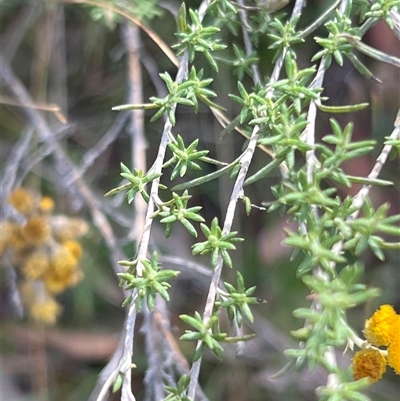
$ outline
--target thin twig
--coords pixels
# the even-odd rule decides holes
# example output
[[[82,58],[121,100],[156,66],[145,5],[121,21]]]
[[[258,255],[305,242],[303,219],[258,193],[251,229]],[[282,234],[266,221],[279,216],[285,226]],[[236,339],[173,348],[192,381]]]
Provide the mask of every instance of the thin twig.
[[[39,110],[47,111],[52,112],[55,116],[62,124],[66,124],[67,123],[67,119],[66,118],[62,113],[60,107],[56,104],[46,104],[40,103],[26,104],[22,104],[2,95],[0,95],[0,104],[5,104],[18,107],[26,107],[33,108]]]
[[[142,277],[143,267],[142,262],[147,256],[154,211],[156,206],[155,201],[158,197],[160,178],[153,180],[150,191],[150,198],[148,204],[142,233],[136,256],[138,262],[136,268],[136,273],[138,277]],[[167,145],[172,135],[172,123],[168,118],[165,123],[156,159],[152,167],[152,171],[155,173],[161,173],[165,156]],[[179,68],[176,77],[176,82],[181,83],[186,78],[188,70],[188,52],[186,51],[180,59],[178,64]],[[122,359],[131,357],[131,351],[125,348],[131,346],[129,342],[125,342],[124,352],[120,363],[127,363]],[[199,12],[200,19],[204,18],[204,13],[209,4],[209,1],[205,1],[200,5]],[[133,330],[134,326],[130,324],[130,327],[126,327],[126,338],[133,338]],[[128,308],[129,308],[129,315],[133,315],[133,311],[136,311],[136,305],[134,301],[132,301]],[[123,392],[128,383],[124,381],[123,386]],[[176,105],[174,105],[171,110],[175,112]],[[128,389],[125,389],[125,393],[128,395]]]
[[[157,331],[154,320],[154,313],[150,312],[148,308],[145,308],[144,313],[144,321],[140,331],[145,336],[145,351],[146,353],[148,366],[146,370],[144,379],[145,389],[144,401],[161,400],[164,398],[163,372],[162,373],[164,367],[163,360],[168,360],[168,357],[164,357],[162,354],[164,349],[159,346],[157,339]],[[157,297],[155,308],[159,310],[159,304],[164,300]]]
[[[75,179],[74,183],[75,187],[84,199],[92,215],[94,223],[105,240],[113,259],[113,268],[118,272],[122,271],[116,261],[123,259],[123,253],[118,249],[112,227],[99,207],[99,203],[90,188],[86,185],[77,172],[75,167],[65,153],[61,146],[56,142],[54,134],[43,117],[38,110],[30,108],[24,108],[25,112],[32,125],[35,126],[40,137],[52,151],[59,165],[73,174]],[[32,100],[26,88],[14,73],[9,65],[0,57],[0,80],[18,100],[21,104],[33,104]]]
[[[153,31],[136,18],[122,9],[122,8],[117,6],[113,6],[108,3],[98,0],[62,0],[66,3],[79,4],[88,4],[109,10],[120,15],[121,15],[142,29],[160,48],[173,64],[177,67],[179,67],[179,62],[177,58],[166,43]]]
[[[129,103],[138,104],[143,103],[142,84],[142,76],[140,59],[141,45],[141,41],[138,27],[131,24],[125,24],[123,27],[123,40],[127,50],[128,60],[128,100]],[[128,132],[131,137],[131,168],[143,171],[147,171],[146,160],[146,153],[147,143],[144,132],[144,110],[133,110],[129,112],[131,121],[128,127]],[[137,196],[134,200],[135,220],[132,226],[130,234],[127,236],[131,239],[139,239],[142,234],[147,206],[142,197]]]
[[[238,199],[243,195],[243,184],[257,144],[259,133],[259,126],[255,125],[248,146],[240,162],[241,168],[235,183],[228,206],[224,223],[222,234],[228,234],[231,230],[235,211]],[[217,265],[214,270],[212,279],[208,294],[204,313],[203,314],[203,322],[207,322],[211,317],[222,270],[223,262],[222,257],[219,256]],[[201,363],[201,357],[193,365],[191,371],[191,379],[188,392],[188,396],[192,399],[195,400],[196,389]],[[247,17],[246,12],[243,8],[240,12],[243,19],[243,32],[245,45],[247,54],[251,54],[253,50],[246,26]],[[254,80],[255,84],[260,82],[260,77],[256,70],[254,71]],[[301,1],[296,3],[296,10],[300,11],[303,2]],[[196,348],[197,349],[201,346],[201,342],[199,341]]]
[[[229,233],[231,230],[235,211],[238,200],[243,194],[243,184],[257,144],[259,133],[259,126],[254,126],[247,148],[240,161],[241,167],[234,185],[228,205],[222,232],[222,235]],[[204,312],[202,318],[205,324],[211,318],[222,272],[223,262],[221,255],[219,255],[217,264],[214,270],[207,298]],[[202,359],[201,357],[193,363],[190,373],[190,382],[188,390],[188,397],[194,400],[195,398]],[[252,46],[246,26],[248,26],[247,19],[247,15],[245,10],[240,10],[241,16],[243,23],[243,33],[246,50],[247,55],[252,54],[253,50]],[[253,69],[255,83],[260,83],[260,75],[257,67]],[[196,347],[196,351],[202,346],[202,342],[198,341]]]
[[[78,169],[80,176],[82,176],[86,173],[87,169],[91,167],[95,161],[101,154],[105,152],[110,145],[116,140],[118,136],[121,132],[129,116],[128,112],[119,114],[110,127],[97,143],[90,148],[82,157],[82,161]],[[67,178],[67,183],[70,183],[71,176]]]
[[[41,8],[37,4],[31,3],[21,10],[20,14],[13,18],[9,25],[5,30],[1,38],[0,47],[2,51],[2,57],[7,63],[11,63],[22,41],[25,36],[27,31],[34,23],[37,19],[41,12]]]
[[[400,7],[397,8],[397,11],[394,7],[390,10],[389,14],[393,24],[393,31],[398,40],[400,41]]]
[[[32,148],[27,158],[23,159],[21,162],[18,175],[15,181],[15,186],[21,186],[27,175],[33,171],[34,169],[41,161],[52,153],[52,149],[45,143],[40,139],[38,145],[32,152]],[[62,138],[66,138],[72,134],[72,130],[73,126],[62,126],[58,127],[52,127],[52,130],[54,139],[59,140]]]
[[[386,162],[392,148],[392,145],[386,144],[379,155],[373,168],[368,176],[369,179],[377,179],[383,167]],[[365,200],[369,193],[371,186],[367,185],[364,185],[357,194],[353,197],[352,206],[358,207],[356,211],[350,216],[352,220],[357,217],[359,210],[362,206],[364,204]],[[398,139],[400,136],[400,125],[396,125],[390,136],[390,139]],[[400,108],[397,112],[400,113]]]
[[[16,182],[18,169],[23,159],[27,156],[30,149],[30,145],[33,137],[34,132],[33,128],[29,126],[23,130],[17,143],[13,148],[7,161],[3,169],[3,175],[0,186],[1,190],[0,195],[0,203],[3,205],[6,197],[8,196]]]
[[[141,49],[141,61],[143,65],[147,71],[156,91],[158,97],[162,98],[168,95],[168,93],[165,86],[165,82],[160,78],[158,69],[154,59],[146,50],[143,46]]]
[[[247,12],[242,7],[239,12],[242,23],[242,31],[243,37],[246,53],[248,56],[253,53],[254,50],[252,44],[249,34],[251,28],[248,21]],[[254,82],[259,83],[261,82],[261,75],[257,64],[253,63],[251,66],[254,78]],[[244,5],[244,0],[238,0],[238,4],[243,7]]]

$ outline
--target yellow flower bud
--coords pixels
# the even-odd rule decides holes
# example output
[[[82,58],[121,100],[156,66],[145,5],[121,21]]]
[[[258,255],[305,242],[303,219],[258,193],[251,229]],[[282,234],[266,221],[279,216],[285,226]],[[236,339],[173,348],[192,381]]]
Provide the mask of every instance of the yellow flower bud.
[[[82,254],[82,248],[80,244],[76,241],[72,240],[67,240],[62,243],[63,246],[68,249],[77,260],[79,260]]]
[[[393,368],[396,374],[400,375],[400,315],[396,315],[395,324],[393,328],[393,336],[392,341],[387,350],[388,352],[387,360],[389,365]]]
[[[49,213],[53,211],[54,207],[54,203],[53,199],[47,196],[45,196],[41,198],[39,202],[39,208],[41,212],[45,213]]]

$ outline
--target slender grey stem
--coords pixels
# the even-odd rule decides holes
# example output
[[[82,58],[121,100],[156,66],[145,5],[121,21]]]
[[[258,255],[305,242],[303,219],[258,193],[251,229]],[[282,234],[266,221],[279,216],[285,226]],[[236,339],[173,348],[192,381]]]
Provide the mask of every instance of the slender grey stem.
[[[306,160],[307,182],[311,185],[313,181],[316,159],[314,150],[315,140],[315,125],[317,110],[316,104],[313,100],[309,107],[307,118],[308,123],[304,133],[301,135],[306,143],[312,146],[312,149],[306,152]],[[312,87],[317,88],[321,88],[323,83],[324,76],[327,69],[326,59],[324,56],[320,63],[315,80],[314,81]],[[333,347],[328,347],[324,354],[328,366],[332,367],[333,371],[337,366],[336,356]],[[327,381],[327,386],[333,388],[339,385],[340,379],[336,373],[329,373]],[[326,272],[322,270],[320,266],[318,266],[313,269],[313,275],[323,281],[330,280]],[[339,12],[344,13],[348,5],[348,0],[343,0],[340,5]],[[320,310],[322,307],[318,300],[314,300],[311,307],[316,310]],[[300,230],[306,235],[308,231],[307,225],[303,223],[300,226]],[[316,207],[313,207],[313,213],[318,220],[317,210]]]
[[[251,30],[250,26],[248,22],[247,11],[246,13],[245,9],[241,8],[239,11],[240,16],[242,21],[242,31],[243,37],[246,53],[248,56],[254,52],[253,48],[252,43],[250,39],[249,32]],[[255,83],[257,83],[261,82],[261,75],[257,65],[256,64],[252,64],[251,66]],[[242,0],[238,0],[238,4],[243,7],[244,5],[244,1]]]
[[[398,8],[393,7],[390,12],[389,14],[393,24],[393,31],[398,40],[400,41],[400,7],[396,7]]]
[[[153,216],[156,206],[155,201],[158,197],[160,178],[156,178],[152,183],[150,193],[150,198],[147,207],[143,229],[140,242],[137,253],[137,257],[138,263],[136,267],[136,272],[139,277],[143,275],[143,268],[142,261],[146,258],[150,239],[150,234],[153,221]],[[172,135],[172,123],[168,118],[165,123],[156,159],[151,169],[156,173],[161,173],[168,143]],[[188,54],[186,51],[180,60],[180,64],[175,81],[180,84],[186,78],[188,71]],[[209,5],[210,1],[203,1],[199,8],[199,16],[201,21],[205,13]],[[129,314],[136,310],[136,306],[135,302],[132,302],[129,307]],[[126,331],[126,336],[129,337],[134,333],[127,330]],[[123,358],[130,355],[127,352],[122,356]],[[172,107],[172,111],[175,112],[176,104]],[[132,326],[129,330],[133,330]],[[126,386],[124,382],[123,387]]]

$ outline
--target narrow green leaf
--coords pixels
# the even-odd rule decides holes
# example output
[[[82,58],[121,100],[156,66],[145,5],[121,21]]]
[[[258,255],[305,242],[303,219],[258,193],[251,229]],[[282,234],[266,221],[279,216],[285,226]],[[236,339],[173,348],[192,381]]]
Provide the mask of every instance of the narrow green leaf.
[[[347,179],[351,182],[364,185],[386,186],[392,186],[393,182],[381,179],[364,177],[360,177],[348,175],[346,175]]]
[[[221,249],[221,255],[225,264],[230,268],[232,268],[232,262],[231,258],[229,254],[226,250],[227,249]]]
[[[262,168],[256,173],[249,177],[245,180],[244,185],[249,185],[259,180],[264,177],[271,171],[282,163],[283,159],[274,159],[276,160],[272,160],[269,164]]]
[[[104,197],[108,197],[114,195],[127,189],[131,187],[132,185],[131,183],[127,183],[111,190],[104,195]]]
[[[173,187],[171,191],[183,190],[203,184],[212,180],[219,177],[230,170],[234,167],[239,163],[240,157],[239,157],[228,165],[212,173],[206,175],[184,183],[178,185]]]
[[[182,224],[190,234],[196,238],[197,238],[198,235],[196,229],[194,227],[187,219],[183,218],[180,221]]]
[[[119,373],[116,378],[112,388],[112,393],[116,393],[121,388],[123,381],[123,374],[121,373]]]
[[[122,307],[125,307],[131,304],[132,300],[132,295],[128,296],[124,301],[123,300]]]
[[[184,341],[188,341],[199,340],[201,338],[201,334],[197,332],[187,332],[181,336],[180,339],[180,340]]]
[[[176,221],[177,219],[178,218],[174,215],[170,215],[160,220],[161,223],[172,223]]]
[[[203,322],[199,321],[193,317],[185,314],[183,314],[179,316],[182,321],[191,326],[195,328],[200,331],[202,328],[202,323]]]
[[[184,2],[182,2],[181,6],[178,13],[178,25],[180,32],[186,33],[188,29],[186,18],[186,7]]]
[[[317,104],[318,109],[322,111],[322,112],[331,113],[350,113],[362,110],[369,106],[369,103],[362,103],[354,105],[333,106],[329,106],[321,104]]]
[[[222,340],[221,341],[228,343],[234,343],[244,341],[248,341],[256,337],[256,334],[248,334],[244,335],[235,337],[226,337]]]
[[[369,69],[351,52],[347,52],[349,53],[346,53],[346,56],[357,70],[357,71],[361,74],[366,78],[374,81],[379,83],[383,83],[382,82],[379,78],[375,77]]]
[[[214,248],[214,249],[211,256],[211,264],[214,269],[218,264],[219,249],[218,248]]]
[[[153,103],[148,103],[146,104],[127,104],[116,106],[111,108],[111,110],[116,111],[136,110],[146,110],[159,108],[159,106]]]

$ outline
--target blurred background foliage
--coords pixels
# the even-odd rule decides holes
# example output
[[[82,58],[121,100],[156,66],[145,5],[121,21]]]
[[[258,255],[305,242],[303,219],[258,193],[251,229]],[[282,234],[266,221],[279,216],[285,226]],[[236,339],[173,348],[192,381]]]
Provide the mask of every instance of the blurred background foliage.
[[[118,6],[156,32],[169,46],[177,42],[175,17],[180,4],[179,0],[111,0],[98,2],[99,6],[52,0],[2,0],[0,4],[1,53],[36,104],[58,105],[60,114],[39,109],[73,165],[82,166],[90,151],[114,130],[115,137],[87,166],[82,177],[96,200],[101,203],[103,194],[119,184],[120,162],[130,165],[131,151],[128,113],[111,112],[111,106],[126,103],[130,84],[124,30],[131,23],[105,6]],[[43,141],[38,140],[32,144],[31,152],[38,155],[38,161],[23,177],[23,186],[54,198],[57,213],[80,217],[89,222],[91,228],[82,241],[84,255],[80,264],[85,276],[79,284],[61,295],[63,314],[54,328],[44,330],[16,317],[8,274],[2,274],[1,305],[3,328],[1,332],[3,399],[21,400],[87,400],[94,386],[97,375],[114,351],[125,318],[121,305],[123,297],[113,270],[113,261],[104,238],[93,222],[93,216],[85,201],[57,168],[51,155],[41,155],[45,148]],[[234,349],[228,349],[223,363],[208,355],[200,379],[208,398],[230,401],[289,400],[315,400],[313,389],[324,381],[324,372],[297,372],[272,381],[268,378],[287,362],[282,350],[294,344],[289,332],[300,327],[291,310],[309,304],[306,290],[294,273],[300,260],[290,260],[290,249],[281,245],[286,218],[254,209],[247,218],[243,206],[236,217],[234,229],[246,240],[235,253],[235,266],[242,272],[247,286],[257,285],[256,295],[266,299],[268,304],[254,307],[255,323],[249,328],[259,335],[252,342],[246,355],[236,358]],[[399,102],[399,69],[364,58],[364,62],[383,84],[367,81],[347,62],[342,68],[333,63],[327,74],[324,93],[332,104],[370,103],[371,107],[356,114],[337,117],[341,124],[354,120],[354,140],[374,138],[380,143],[391,132]],[[244,141],[236,132],[219,139],[221,128],[207,108],[201,106],[197,115],[178,105],[175,133],[183,136],[187,144],[199,137],[199,149],[211,150],[208,156],[228,162],[241,151]],[[399,277],[399,255],[391,255],[383,263],[367,252],[364,281],[367,285],[382,288],[382,297],[374,303],[349,311],[349,320],[358,332],[377,304],[390,303],[400,310]],[[177,315],[202,309],[209,279],[184,269],[182,274],[173,282],[170,316],[177,339],[184,330]],[[3,167],[11,152],[24,133],[29,122],[23,107],[2,78],[0,124],[1,139],[0,158]],[[140,30],[141,83],[144,102],[151,96],[160,96],[164,90],[157,74],[166,71],[173,77],[177,69],[148,35]],[[223,217],[231,184],[227,176],[196,188],[194,204],[203,206],[203,215],[209,224],[213,216]],[[119,198],[107,201],[107,213],[119,246],[129,258],[133,256],[135,247],[129,236],[134,214],[131,207]],[[205,68],[205,75],[215,77],[212,88],[218,95],[217,103],[226,107],[231,118],[237,114],[238,106],[232,103],[226,94],[237,92],[235,70],[227,63],[219,62],[220,73],[213,72],[204,58],[197,57],[196,69]],[[156,226],[153,241],[164,255],[190,260],[191,239],[184,230],[176,229],[168,241],[163,238],[163,227]],[[394,187],[374,190],[372,196],[378,204],[389,200],[392,214],[399,213],[399,162],[391,160],[384,169],[381,178],[393,181]],[[365,39],[371,46],[400,57],[399,44],[385,24],[379,23],[368,32]],[[137,368],[133,372],[133,388],[138,400],[142,400],[146,356],[139,328],[134,357]],[[393,401],[399,393],[399,380],[390,374],[369,389],[370,396],[377,401]],[[153,111],[144,114],[148,167],[154,162],[162,127],[162,121],[149,124]],[[273,175],[246,188],[246,194],[257,206],[272,199],[269,189],[279,179]],[[268,50],[271,41],[261,32],[256,47],[262,74],[266,77],[272,72],[274,50]],[[242,39],[223,28],[219,36],[228,47],[217,56],[229,61],[234,58],[233,45],[243,47]],[[346,168],[349,174],[367,176],[379,149],[375,153],[348,164]],[[298,27],[306,27],[326,6],[325,1],[308,1]],[[309,39],[297,54],[299,67],[305,68],[317,50],[315,42]],[[329,132],[328,116],[318,118],[316,132],[320,138]],[[256,153],[249,173],[255,172],[264,165],[266,156]],[[192,355],[192,344],[183,343],[183,354]],[[200,1],[186,1],[187,8],[198,8]],[[353,194],[359,189],[356,185],[350,189],[340,188]],[[346,367],[350,357],[348,353],[341,360]],[[293,5],[291,1],[281,12],[288,12]],[[22,160],[22,166],[29,166],[30,159]],[[325,35],[323,26],[315,36]],[[235,272],[224,271],[231,280]],[[169,174],[165,174],[162,180],[169,180]]]

